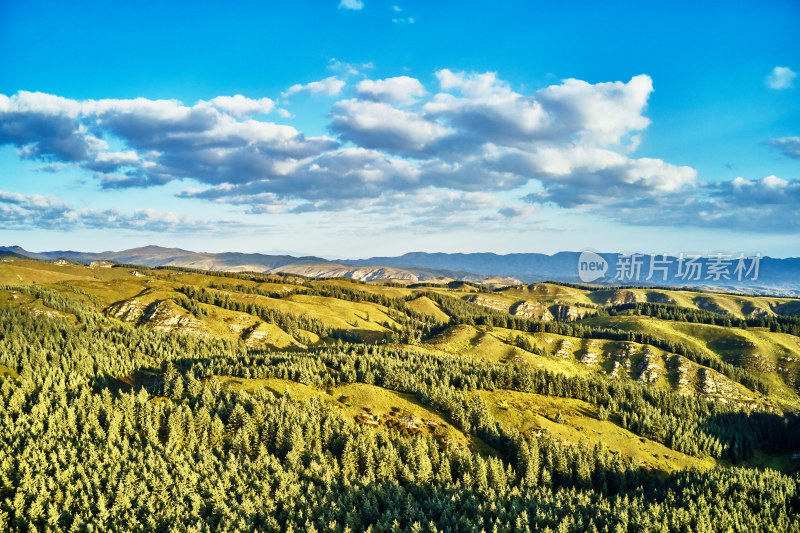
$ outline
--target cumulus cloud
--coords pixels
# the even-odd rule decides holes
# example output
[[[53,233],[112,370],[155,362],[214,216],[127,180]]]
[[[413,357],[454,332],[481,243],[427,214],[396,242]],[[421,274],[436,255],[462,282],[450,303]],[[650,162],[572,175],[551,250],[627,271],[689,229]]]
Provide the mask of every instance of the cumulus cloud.
[[[21,91],[11,97],[0,97],[0,143],[16,146],[21,157],[52,163],[71,163],[96,173],[103,186],[113,188],[158,185],[177,179],[192,178],[211,184],[251,180],[255,176],[284,173],[303,159],[334,148],[339,144],[334,139],[323,137],[307,138],[293,127],[245,117],[272,110],[274,104],[268,99],[253,100],[243,97],[220,97],[188,106],[173,100],[115,99],[76,101],[45,94]],[[125,151],[111,152],[104,137],[115,138],[127,146]]]
[[[283,98],[289,98],[296,94],[305,92],[314,95],[324,94],[330,96],[334,96],[340,93],[342,89],[347,83],[335,76],[331,76],[322,80],[312,82],[305,84],[295,84],[281,94]]]
[[[338,6],[339,9],[352,10],[359,10],[363,9],[364,5],[363,0],[341,0]]]
[[[154,232],[211,232],[249,229],[253,226],[234,220],[212,220],[198,219],[171,212],[163,212],[152,209],[136,209],[128,213],[115,209],[76,209],[55,197],[35,194],[28,195],[0,190],[0,229],[27,229],[36,228],[66,231],[77,229],[119,229]]]
[[[418,155],[429,149],[436,143],[449,135],[450,130],[434,120],[430,120],[418,113],[401,110],[386,103],[353,99],[339,102],[331,109],[331,128],[345,139],[368,148],[382,149],[396,153],[406,153]]]
[[[479,73],[442,69],[435,73],[438,86],[426,88],[419,80],[408,76],[361,80],[330,108],[329,136],[308,137],[293,127],[267,120],[267,112],[284,119],[288,114],[268,98],[252,99],[242,95],[222,96],[188,105],[173,100],[117,99],[77,101],[46,94],[21,92],[9,97],[0,95],[0,144],[15,145],[21,157],[45,163],[43,168],[56,172],[63,166],[77,166],[89,171],[103,188],[149,187],[187,178],[195,181],[180,197],[235,205],[252,213],[270,214],[315,211],[373,210],[387,221],[392,207],[427,225],[436,217],[453,222],[469,215],[494,223],[531,216],[537,203],[595,212],[626,223],[704,225],[737,224],[730,208],[762,218],[800,207],[795,181],[769,177],[758,180],[703,181],[692,167],[676,165],[660,159],[635,156],[639,140],[651,123],[645,114],[654,83],[646,74],[629,80],[594,84],[570,78],[533,92],[519,92],[493,72]],[[355,67],[338,61],[331,67],[342,73],[317,82],[289,87],[283,98],[302,92],[336,95],[347,89],[344,80]],[[766,141],[789,157],[798,158],[800,142],[795,136]],[[500,191],[520,191],[524,205],[507,205],[492,196]],[[440,203],[438,209],[423,210],[429,197]],[[469,207],[480,198],[487,200],[478,208]]]
[[[629,225],[719,228],[756,233],[784,233],[793,234],[800,231],[800,221],[795,217],[787,217],[785,213],[796,211],[800,201],[800,180],[787,180],[774,176],[768,176],[763,178],[750,180],[739,177],[729,181],[699,183],[696,188],[682,189],[656,195],[639,193],[624,197],[614,196],[582,206],[585,211],[604,216]],[[542,203],[542,195],[531,194],[524,199],[534,204]]]
[[[776,90],[780,90],[792,88],[794,80],[797,76],[797,73],[787,67],[780,66],[776,66],[766,78],[765,81],[768,87]]]
[[[620,146],[636,133],[646,128],[650,122],[643,114],[649,96],[653,89],[651,77],[644,75],[636,76],[626,83],[618,82],[591,84],[579,80],[569,79],[526,96],[513,91],[493,73],[469,74],[444,69],[436,73],[442,91],[424,106],[426,111],[466,130],[500,144],[549,143],[567,143],[577,140],[593,144]]]
[[[787,137],[771,139],[764,143],[779,150],[784,156],[795,159],[800,159],[800,137]]]
[[[380,102],[404,104],[410,104],[416,101],[416,98],[424,96],[426,92],[422,84],[417,79],[406,76],[400,76],[378,80],[363,80],[356,87],[356,92],[360,97]]]
[[[219,96],[209,101],[209,104],[221,111],[225,112],[232,116],[239,118],[261,113],[266,114],[271,112],[275,106],[274,102],[270,98],[253,99],[247,98],[240,94],[233,96]]]

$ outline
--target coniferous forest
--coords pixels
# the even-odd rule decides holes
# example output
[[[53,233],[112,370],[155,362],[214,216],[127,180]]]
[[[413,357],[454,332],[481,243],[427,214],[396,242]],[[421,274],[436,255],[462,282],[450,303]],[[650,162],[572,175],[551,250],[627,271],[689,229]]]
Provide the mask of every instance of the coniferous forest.
[[[528,532],[645,532],[800,531],[800,484],[795,456],[800,449],[797,385],[791,358],[798,347],[796,316],[733,316],[680,305],[608,303],[597,290],[581,289],[582,301],[564,301],[557,285],[495,291],[467,284],[412,287],[302,278],[119,266],[101,271],[74,265],[58,270],[49,263],[13,261],[0,268],[0,384],[0,530],[23,531]],[[584,317],[567,319],[514,312],[523,303],[586,309]],[[646,446],[675,462],[669,464],[641,458]],[[17,280],[22,266],[37,279]],[[358,400],[352,391],[370,391]]]

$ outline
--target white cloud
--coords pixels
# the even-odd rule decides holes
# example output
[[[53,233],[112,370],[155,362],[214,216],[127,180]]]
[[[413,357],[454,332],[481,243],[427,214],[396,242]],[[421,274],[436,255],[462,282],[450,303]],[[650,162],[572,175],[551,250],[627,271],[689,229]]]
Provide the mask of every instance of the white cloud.
[[[651,121],[643,115],[649,96],[653,91],[652,79],[646,75],[637,75],[628,82],[611,82],[592,84],[580,80],[570,79],[565,80],[559,85],[554,85],[537,92],[536,97],[560,123],[568,128],[579,131],[584,140],[603,145],[611,144],[620,145],[629,133],[646,129]]]
[[[776,66],[766,78],[765,81],[769,88],[779,90],[792,88],[794,80],[797,76],[797,73],[791,70],[790,68],[781,66]]]
[[[131,212],[123,212],[117,209],[76,209],[53,196],[46,196],[35,194],[28,195],[0,190],[0,229],[25,229],[36,228],[69,231],[76,229],[105,229],[116,228],[136,231],[163,232],[228,232],[235,229],[254,229],[251,225],[230,219],[215,220],[199,219],[171,212],[164,212],[152,209],[136,209]]]
[[[341,0],[339,4],[339,9],[354,10],[359,10],[363,9],[364,5],[363,0]]]
[[[424,105],[424,110],[429,114],[440,117],[463,129],[493,142],[505,145],[517,145],[521,143],[544,142],[567,144],[576,141],[593,145],[624,147],[629,151],[639,142],[636,133],[647,128],[650,122],[643,114],[649,95],[653,91],[651,78],[645,75],[635,76],[628,83],[618,82],[591,84],[580,80],[568,79],[529,95],[519,94],[497,78],[496,73],[470,74],[443,69],[436,73],[442,91]]]
[[[322,80],[303,84],[295,84],[281,94],[283,98],[289,98],[294,95],[302,92],[306,92],[315,95],[324,94],[330,96],[334,96],[340,93],[342,89],[347,83],[335,76],[331,76]]]
[[[65,166],[85,168],[105,188],[147,187],[184,179],[196,181],[181,197],[242,206],[253,214],[374,209],[385,217],[391,202],[404,202],[402,224],[415,219],[427,225],[462,222],[473,210],[477,220],[499,221],[529,216],[535,203],[589,211],[628,223],[648,224],[659,218],[667,225],[736,224],[731,209],[763,221],[766,231],[782,231],[764,217],[787,218],[779,213],[800,211],[800,184],[770,175],[760,180],[702,181],[692,167],[674,165],[661,159],[633,156],[639,140],[651,122],[645,115],[653,84],[649,76],[641,75],[622,81],[593,84],[571,78],[534,92],[518,92],[494,73],[469,73],[444,69],[436,72],[439,86],[431,96],[419,80],[406,76],[361,81],[329,110],[331,136],[307,137],[294,127],[265,120],[262,114],[273,111],[284,119],[291,115],[268,98],[252,99],[241,95],[223,96],[189,105],[174,100],[116,99],[77,101],[40,93],[21,92],[9,97],[0,95],[0,145],[14,145],[21,157],[43,162],[42,169],[57,172]],[[330,64],[342,74],[286,90],[284,98],[300,92],[335,95],[346,89],[344,79],[356,67],[336,61]],[[31,204],[48,200],[5,196],[2,214],[10,220],[33,216]],[[52,220],[90,219],[79,210],[53,203],[39,224]],[[765,141],[789,157],[800,158],[800,137],[787,137]],[[501,190],[526,194],[527,206],[512,205],[491,196]],[[443,207],[425,212],[423,198],[433,198]],[[493,198],[474,208],[481,194]],[[118,219],[134,225],[131,213]],[[765,213],[751,213],[761,205]]]
[[[361,74],[362,70],[369,70],[374,68],[374,64],[372,62],[368,62],[355,64],[341,61],[335,58],[331,58],[328,62],[327,69],[338,73],[344,77],[357,76]]]
[[[415,113],[397,109],[386,103],[352,99],[338,102],[331,111],[332,120],[331,127],[347,139],[367,148],[386,149],[396,152],[422,152],[449,134],[449,130],[437,122],[429,120]]]
[[[271,112],[275,106],[274,102],[268,98],[263,98],[256,100],[247,98],[240,94],[233,96],[219,96],[209,101],[209,104],[216,108],[233,116],[239,118],[261,113],[266,114]]]
[[[356,87],[356,91],[360,97],[382,102],[405,104],[410,104],[416,101],[416,98],[424,96],[426,92],[422,84],[417,79],[406,76],[401,76],[379,80],[364,80],[358,83]]]

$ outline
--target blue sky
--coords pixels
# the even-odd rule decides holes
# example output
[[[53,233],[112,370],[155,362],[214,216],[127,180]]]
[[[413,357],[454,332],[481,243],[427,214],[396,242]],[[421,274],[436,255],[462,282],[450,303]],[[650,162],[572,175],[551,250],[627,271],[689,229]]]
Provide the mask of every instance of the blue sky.
[[[69,248],[95,251],[153,244],[211,251],[287,251],[343,258],[399,254],[409,251],[552,252],[590,247],[607,251],[761,253],[779,256],[800,256],[800,77],[800,5],[796,2],[674,2],[651,5],[640,2],[387,2],[376,0],[297,2],[6,2],[0,11],[0,241],[36,250]]]

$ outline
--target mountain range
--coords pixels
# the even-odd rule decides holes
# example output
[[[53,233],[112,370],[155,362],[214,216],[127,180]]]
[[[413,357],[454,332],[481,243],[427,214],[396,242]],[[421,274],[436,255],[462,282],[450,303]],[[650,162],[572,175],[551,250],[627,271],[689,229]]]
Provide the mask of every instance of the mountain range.
[[[582,281],[578,271],[581,252],[559,252],[552,255],[537,253],[518,253],[503,255],[491,253],[436,253],[414,252],[394,257],[373,257],[362,259],[329,260],[318,257],[229,252],[211,253],[156,246],[148,246],[119,251],[92,252],[64,251],[30,252],[18,246],[3,246],[0,252],[42,260],[66,259],[79,262],[109,261],[147,266],[167,266],[226,271],[284,272],[313,277],[347,277],[365,281],[384,280],[414,282],[459,280],[501,285],[547,281],[578,283]],[[762,257],[753,264],[753,258],[746,258],[743,264],[749,271],[736,272],[737,258],[728,259],[718,275],[714,273],[714,263],[720,262],[711,257],[696,259],[697,270],[686,276],[686,264],[675,257],[656,257],[656,267],[650,276],[650,256],[635,258],[633,263],[639,262],[639,271],[629,268],[621,280],[617,275],[627,256],[615,253],[595,254],[598,261],[606,261],[606,274],[592,281],[596,284],[678,286],[704,287],[757,294],[800,295],[800,258],[780,258]]]

